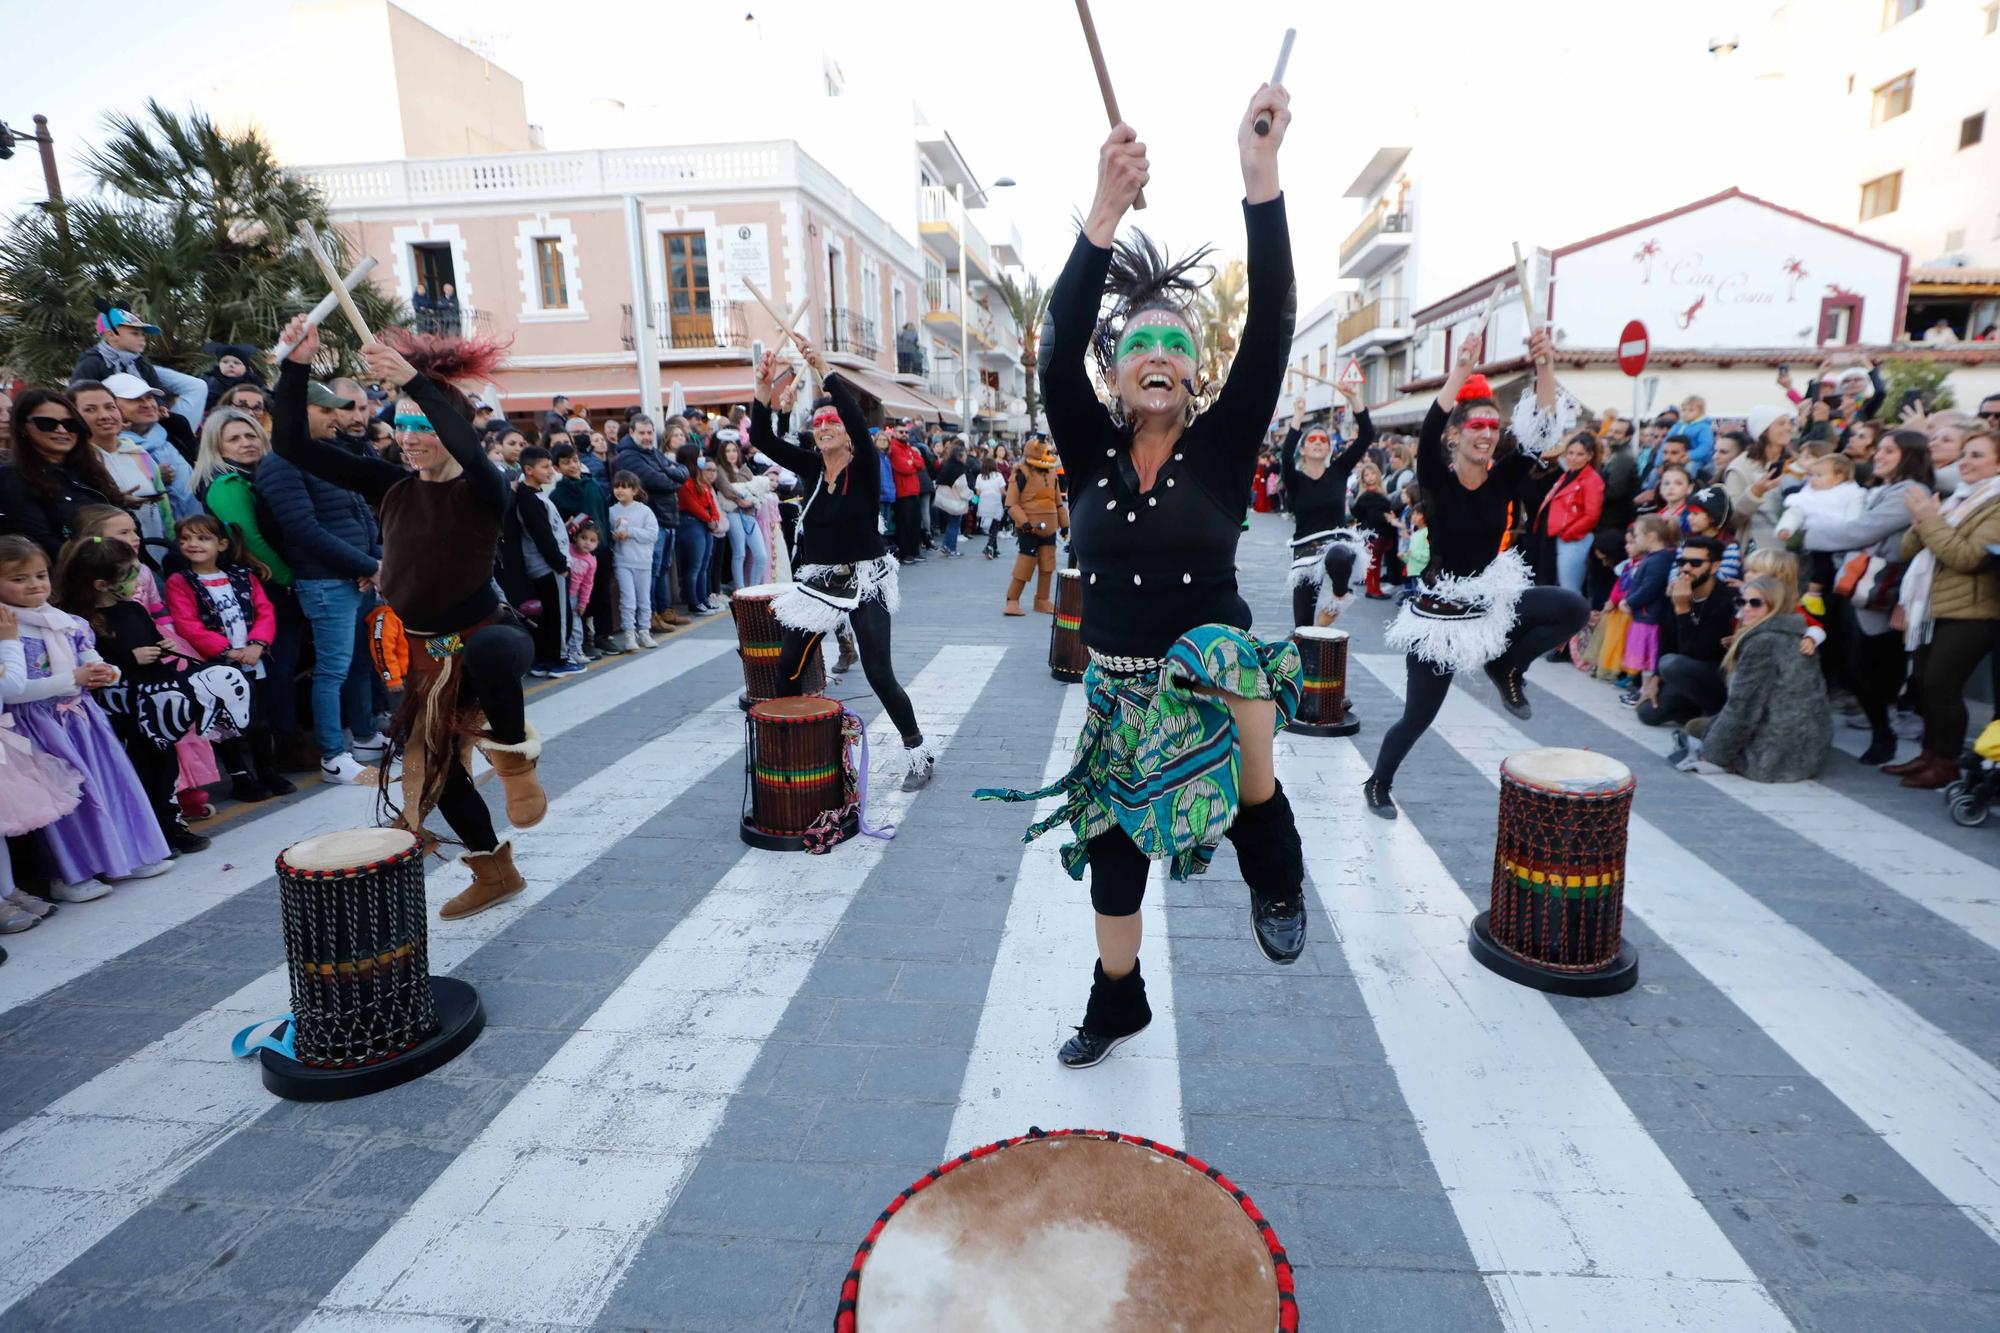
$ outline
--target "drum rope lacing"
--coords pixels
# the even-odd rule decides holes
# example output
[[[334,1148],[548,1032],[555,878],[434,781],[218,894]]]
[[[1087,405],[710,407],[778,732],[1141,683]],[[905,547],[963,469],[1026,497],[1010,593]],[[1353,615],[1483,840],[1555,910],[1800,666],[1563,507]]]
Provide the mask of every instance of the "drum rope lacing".
[[[385,1060],[413,1048],[436,1032],[439,1024],[429,978],[424,877],[420,848],[413,846],[406,852],[372,865],[350,870],[300,871],[281,862],[281,909],[293,1001],[292,1039],[302,1062],[313,1065],[354,1066]]]
[[[1508,953],[1539,966],[1559,971],[1582,972],[1600,970],[1616,960],[1622,938],[1624,874],[1632,784],[1629,779],[1614,789],[1590,793],[1558,791],[1527,784],[1505,773],[1488,924],[1495,943]]]

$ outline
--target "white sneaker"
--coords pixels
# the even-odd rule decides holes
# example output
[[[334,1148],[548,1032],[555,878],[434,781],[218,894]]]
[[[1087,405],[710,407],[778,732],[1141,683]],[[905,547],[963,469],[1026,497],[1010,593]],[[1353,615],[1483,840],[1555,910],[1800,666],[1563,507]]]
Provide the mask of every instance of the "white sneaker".
[[[50,891],[51,900],[60,903],[84,903],[104,897],[113,891],[111,886],[97,879],[89,879],[73,884],[58,883]]]
[[[0,900],[0,934],[16,934],[30,929],[39,924],[42,918],[23,909],[15,907],[7,900]]]
[[[389,740],[385,735],[378,733],[367,738],[357,737],[351,742],[350,752],[359,763],[370,766],[378,764],[389,746]]]
[[[168,858],[139,867],[122,875],[114,876],[106,875],[101,878],[113,883],[150,878],[167,873],[174,866],[173,853]]]
[[[320,766],[320,776],[322,781],[329,784],[379,786],[381,781],[380,769],[362,764],[350,753],[344,753],[332,760],[323,759]]]
[[[658,647],[658,642],[649,630],[641,630],[636,633],[636,642],[639,648],[652,649]]]

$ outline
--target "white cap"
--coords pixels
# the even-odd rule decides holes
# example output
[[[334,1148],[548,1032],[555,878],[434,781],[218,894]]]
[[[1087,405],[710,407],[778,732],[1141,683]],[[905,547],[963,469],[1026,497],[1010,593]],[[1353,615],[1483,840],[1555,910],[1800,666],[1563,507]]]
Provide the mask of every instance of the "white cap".
[[[107,377],[103,382],[106,388],[119,400],[135,400],[159,392],[137,375],[127,372],[120,372]]]
[[[1746,416],[1747,427],[1754,443],[1761,441],[1765,432],[1776,420],[1789,414],[1784,408],[1767,405],[1760,405],[1750,409]]]

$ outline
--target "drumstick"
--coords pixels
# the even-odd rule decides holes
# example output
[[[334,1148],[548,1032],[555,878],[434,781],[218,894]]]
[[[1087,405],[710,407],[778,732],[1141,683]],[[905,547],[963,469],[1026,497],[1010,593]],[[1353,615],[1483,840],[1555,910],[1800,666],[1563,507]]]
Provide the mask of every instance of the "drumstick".
[[[1087,0],[1076,0],[1077,9],[1110,124],[1115,128],[1122,120]],[[1136,210],[1144,210],[1147,206],[1142,187],[1136,195],[1132,207]]]
[[[1270,81],[1271,86],[1276,87],[1282,83],[1295,37],[1296,29],[1288,28],[1285,33],[1274,73]],[[1261,115],[1254,124],[1255,133],[1261,137],[1268,135],[1270,127],[1269,118]]]
[[[374,341],[374,336],[324,249],[316,232],[309,221],[302,219],[297,224],[297,230],[330,287],[333,295],[361,342],[365,344]]]
[[[1529,275],[1526,261],[1517,241],[1513,245],[1518,285],[1527,320],[1527,326],[1530,333],[1536,331],[1539,327],[1533,296],[1529,287]]]
[[[306,316],[306,329],[316,328],[333,312],[338,303],[336,296],[330,291]],[[342,285],[351,293],[377,265],[377,261],[371,256],[364,258],[342,281]],[[281,339],[267,355],[272,362],[282,361],[296,346]]]
[[[778,337],[780,341],[788,340],[794,337],[790,327],[790,319],[785,316],[781,316],[755,284],[746,277],[743,281],[746,288],[778,327]]]

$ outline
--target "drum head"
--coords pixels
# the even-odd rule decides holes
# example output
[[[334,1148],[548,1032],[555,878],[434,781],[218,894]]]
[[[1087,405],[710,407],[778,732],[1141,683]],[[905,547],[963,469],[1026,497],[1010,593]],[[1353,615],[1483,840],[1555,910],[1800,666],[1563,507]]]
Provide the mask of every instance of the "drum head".
[[[784,594],[797,586],[789,581],[739,587],[732,596],[732,600],[757,600],[768,601]]]
[[[297,871],[348,871],[383,862],[409,851],[417,843],[414,834],[400,828],[370,828],[335,832],[314,836],[293,845],[282,853],[284,864]]]
[[[1598,752],[1573,748],[1548,747],[1526,750],[1509,756],[1503,761],[1502,772],[1524,785],[1557,793],[1576,794],[1612,793],[1631,785],[1633,778],[1630,769],[1620,761]]]
[[[1004,1330],[1059,1329],[1072,1333],[1165,1329],[1268,1333],[1282,1326],[1280,1286],[1291,1286],[1284,1252],[1245,1196],[1202,1162],[1146,1141],[1066,1131],[989,1146],[948,1164],[913,1187],[857,1260],[856,1333],[1000,1332]]]
[[[794,723],[840,716],[842,709],[839,702],[819,696],[806,695],[773,698],[754,703],[748,711],[752,719],[777,723]]]
[[[1350,636],[1347,631],[1335,627],[1299,626],[1292,631],[1294,639],[1309,640],[1337,641],[1346,639]]]

